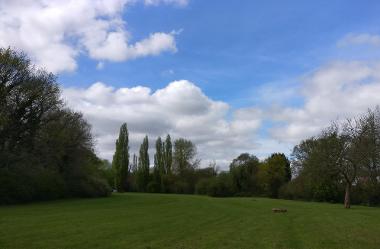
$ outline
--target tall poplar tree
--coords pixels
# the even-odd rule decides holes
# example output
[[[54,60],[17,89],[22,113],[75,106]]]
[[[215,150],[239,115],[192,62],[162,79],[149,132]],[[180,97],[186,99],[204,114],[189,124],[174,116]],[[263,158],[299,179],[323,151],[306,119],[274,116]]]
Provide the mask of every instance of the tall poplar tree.
[[[113,167],[115,171],[115,187],[118,192],[123,192],[128,190],[128,176],[129,168],[128,170],[129,162],[129,142],[127,125],[125,122],[120,128],[119,137],[116,141],[116,149],[115,153],[113,157]]]
[[[157,184],[159,186],[159,190],[161,190],[162,186],[162,177],[165,173],[165,169],[164,152],[164,144],[161,139],[161,137],[157,137],[159,138],[156,141],[156,152],[154,156],[154,180]]]
[[[164,143],[164,169],[166,174],[171,174],[172,158],[172,144],[170,135],[168,134]]]
[[[131,167],[131,171],[132,173],[136,173],[138,168],[138,158],[134,153],[133,156]]]
[[[145,191],[147,190],[147,186],[149,182],[149,167],[150,163],[148,151],[149,147],[148,137],[146,135],[140,147],[139,154],[138,170],[137,183],[140,192],[141,191]]]

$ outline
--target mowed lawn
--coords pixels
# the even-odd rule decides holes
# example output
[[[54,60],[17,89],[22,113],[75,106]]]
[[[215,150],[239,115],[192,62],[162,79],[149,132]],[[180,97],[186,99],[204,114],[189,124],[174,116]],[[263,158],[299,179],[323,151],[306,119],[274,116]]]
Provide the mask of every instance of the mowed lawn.
[[[267,199],[263,198],[214,198],[201,196],[127,193],[129,194],[114,194],[111,198],[67,200],[0,207],[0,248],[52,248],[56,249],[63,248],[200,248],[301,248],[309,249],[322,248],[373,248],[380,249],[380,208],[374,208],[355,206],[350,210],[343,209],[342,205]],[[283,207],[288,209],[288,213],[272,213],[272,207]]]

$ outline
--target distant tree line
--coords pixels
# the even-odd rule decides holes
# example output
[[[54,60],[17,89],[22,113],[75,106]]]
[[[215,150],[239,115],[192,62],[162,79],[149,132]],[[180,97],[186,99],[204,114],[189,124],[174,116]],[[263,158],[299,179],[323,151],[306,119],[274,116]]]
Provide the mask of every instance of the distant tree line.
[[[380,204],[380,110],[377,108],[357,118],[341,123],[334,123],[317,136],[304,140],[294,148],[291,160],[281,153],[274,153],[261,162],[256,156],[245,153],[241,154],[231,162],[228,171],[218,171],[215,163],[205,168],[199,168],[199,162],[196,158],[196,146],[190,141],[182,138],[175,140],[173,146],[169,134],[164,141],[159,137],[155,143],[154,167],[150,168],[148,137],[145,137],[139,151],[139,157],[133,154],[133,162],[129,165],[118,158],[129,158],[128,145],[123,142],[128,140],[128,132],[126,123],[121,126],[119,138],[116,143],[116,150],[113,162],[113,167],[115,174],[115,186],[118,191],[129,191],[169,193],[204,194],[217,197],[238,196],[264,196],[274,198],[279,198],[335,202],[344,202],[345,207],[349,208],[351,203],[373,205]],[[124,151],[125,157],[120,155],[120,151]],[[119,182],[126,183],[119,186]]]
[[[89,125],[83,118],[81,114],[66,107],[60,98],[60,91],[55,76],[43,70],[35,68],[24,54],[10,49],[0,49],[0,203],[10,203],[52,199],[67,197],[79,197],[108,196],[111,190],[106,179],[110,177],[110,173],[106,167],[106,162],[99,159],[94,152],[92,138]]]
[[[196,159],[197,150],[195,145],[189,140],[181,138],[175,140],[173,145],[169,134],[163,142],[162,137],[158,137],[155,143],[154,163],[152,169],[150,166],[148,136],[144,138],[139,151],[139,156],[133,155],[133,161],[128,165],[127,160],[122,160],[130,157],[129,152],[127,123],[121,125],[119,136],[116,142],[116,150],[113,158],[114,182],[115,189],[120,192],[130,191],[164,193],[203,194],[219,197],[234,196],[250,196],[254,195],[267,196],[275,198],[279,197],[279,189],[291,180],[291,174],[290,163],[284,154],[277,153],[273,154],[261,163],[258,158],[245,152],[232,161],[228,172],[218,172],[215,162],[206,168],[199,168],[200,160]]]

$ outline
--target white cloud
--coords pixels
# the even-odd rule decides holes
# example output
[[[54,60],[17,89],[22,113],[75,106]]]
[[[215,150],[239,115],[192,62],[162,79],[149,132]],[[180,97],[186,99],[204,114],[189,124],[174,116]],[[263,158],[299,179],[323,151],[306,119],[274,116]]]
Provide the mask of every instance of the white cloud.
[[[164,88],[152,92],[150,88],[139,86],[131,88],[120,88],[116,89],[99,82],[94,84],[88,88],[72,88],[64,89],[63,95],[69,105],[76,110],[81,111],[93,126],[93,131],[97,139],[99,156],[110,159],[114,151],[114,144],[120,125],[124,122],[128,122],[132,150],[136,151],[144,136],[148,133],[153,148],[153,141],[159,136],[164,136],[169,132],[174,138],[183,137],[193,140],[197,145],[200,158],[204,159],[204,166],[210,160],[215,160],[223,166],[241,152],[251,151],[257,147],[254,141],[255,133],[260,128],[261,111],[253,108],[241,109],[234,112],[232,120],[228,120],[229,105],[223,102],[210,99],[194,84],[185,80],[172,82]]]
[[[125,22],[122,18],[124,7],[140,1],[134,0],[70,0],[66,1],[54,0],[39,0],[35,1],[21,0],[10,1],[0,0],[0,47],[14,47],[23,50],[30,55],[37,65],[42,66],[51,72],[72,71],[78,67],[76,59],[79,54],[84,54],[93,59],[99,60],[120,61],[159,54],[167,51],[176,52],[175,32],[165,33],[161,32],[153,33],[147,38],[132,44],[130,42],[131,36],[127,30]],[[144,1],[148,5],[156,5],[162,3],[168,4],[185,5],[188,1]]]
[[[380,103],[380,63],[372,62],[362,62],[352,61],[350,62],[337,62],[326,65],[303,79],[304,84],[300,93],[304,100],[304,105],[295,108],[285,107],[274,109],[270,111],[272,119],[281,123],[281,124],[271,130],[273,137],[279,140],[294,143],[298,143],[300,140],[318,133],[333,121],[354,117],[363,113],[369,108],[373,108]]]
[[[134,58],[146,56],[151,55],[157,55],[164,51],[177,52],[176,43],[174,38],[175,32],[168,33],[170,34],[164,33],[156,33],[152,34],[147,38],[141,41],[140,41],[129,47],[125,54],[126,58]]]
[[[132,150],[136,151],[144,136],[148,134],[151,140],[151,149],[155,139],[159,136],[164,136],[169,132],[174,138],[183,137],[193,140],[198,147],[199,155],[204,161],[205,166],[209,160],[214,160],[223,167],[227,166],[231,159],[243,152],[253,153],[262,159],[274,152],[283,152],[289,154],[293,146],[301,140],[318,133],[333,121],[358,115],[380,104],[380,63],[351,61],[353,62],[335,62],[324,66],[304,77],[300,80],[301,84],[296,90],[286,95],[290,98],[302,98],[303,102],[296,107],[289,101],[281,101],[272,106],[266,107],[269,102],[265,101],[261,107],[250,107],[231,110],[227,103],[213,100],[203,93],[201,89],[187,80],[175,81],[163,88],[153,92],[150,88],[139,86],[131,88],[114,88],[103,83],[98,82],[87,88],[74,88],[64,89],[64,96],[71,107],[82,112],[93,126],[94,132],[98,140],[98,151],[100,156],[111,159],[114,149],[114,143],[120,126],[123,122],[127,122],[130,130]],[[275,88],[271,85],[267,90],[257,93],[266,95]],[[275,92],[281,92],[280,88]]]
[[[339,41],[338,42],[338,46],[343,47],[343,46],[352,45],[365,45],[380,46],[380,35],[376,35],[364,33],[359,34],[351,33],[347,35],[344,38]]]

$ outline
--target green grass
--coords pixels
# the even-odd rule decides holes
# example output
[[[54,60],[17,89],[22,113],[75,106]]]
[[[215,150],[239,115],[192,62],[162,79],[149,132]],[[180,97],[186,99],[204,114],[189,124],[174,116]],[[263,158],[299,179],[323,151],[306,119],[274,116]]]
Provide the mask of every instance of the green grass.
[[[148,194],[134,194],[114,194],[111,198],[69,200],[0,207],[0,248],[108,248],[179,248],[283,248],[303,248],[307,249],[322,248],[373,248],[380,249],[380,209],[359,206],[355,206],[350,210],[345,210],[341,205],[256,198],[214,198],[199,196]],[[288,213],[272,213],[272,207],[284,207],[288,209]]]

